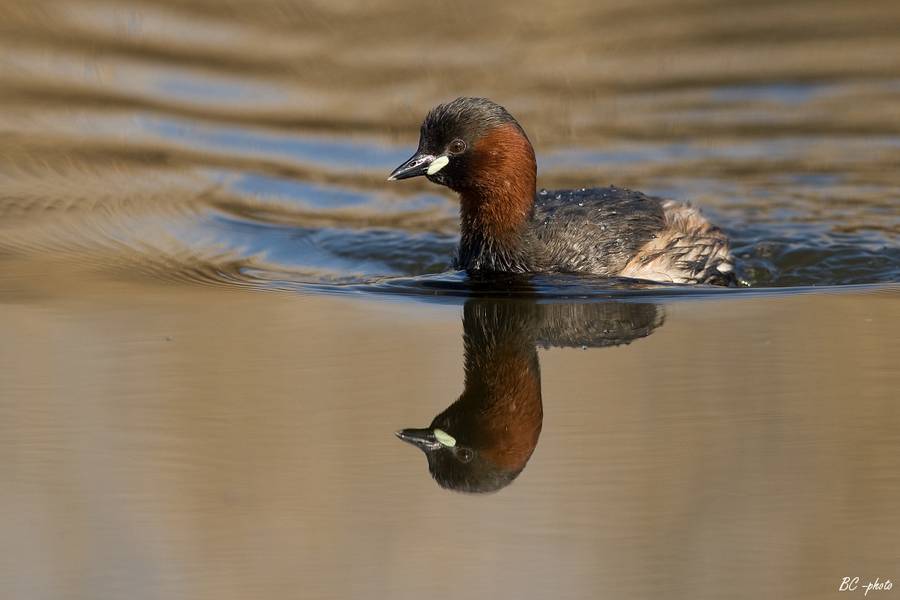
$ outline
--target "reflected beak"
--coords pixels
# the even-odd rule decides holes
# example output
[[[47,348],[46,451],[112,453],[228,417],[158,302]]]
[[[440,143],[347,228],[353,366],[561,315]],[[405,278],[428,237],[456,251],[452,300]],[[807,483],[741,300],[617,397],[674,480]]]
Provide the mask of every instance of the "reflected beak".
[[[443,446],[437,439],[433,431],[427,428],[425,429],[406,429],[396,432],[396,436],[402,440],[415,446],[426,452],[436,450]]]
[[[399,180],[426,175],[430,166],[435,159],[433,155],[421,153],[417,153],[394,170],[386,180],[391,181]]]

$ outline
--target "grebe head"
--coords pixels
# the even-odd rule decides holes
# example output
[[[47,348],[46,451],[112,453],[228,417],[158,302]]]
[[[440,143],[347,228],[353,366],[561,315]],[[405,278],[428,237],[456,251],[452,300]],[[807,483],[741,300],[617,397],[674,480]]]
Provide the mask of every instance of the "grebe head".
[[[503,107],[485,98],[460,97],[450,102],[436,106],[427,115],[421,127],[418,149],[415,154],[392,172],[388,180],[392,181],[424,175],[431,181],[461,192],[499,185],[508,187],[511,182],[519,182],[518,187],[531,187],[527,194],[533,194],[536,171],[533,149],[522,127]]]
[[[499,436],[493,435],[489,424],[477,422],[472,415],[461,414],[467,410],[457,402],[436,418],[430,427],[421,429],[406,429],[396,432],[397,437],[425,452],[432,478],[443,488],[459,492],[479,494],[496,492],[510,484],[521,473],[537,442],[537,435],[532,435],[524,454],[513,456],[506,444],[514,435]]]

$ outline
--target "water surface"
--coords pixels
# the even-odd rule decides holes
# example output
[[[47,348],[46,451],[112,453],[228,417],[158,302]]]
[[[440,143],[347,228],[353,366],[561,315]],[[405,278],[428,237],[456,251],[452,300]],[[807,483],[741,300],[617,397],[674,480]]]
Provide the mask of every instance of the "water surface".
[[[0,540],[0,595],[4,598],[345,598],[349,597],[686,598],[831,597],[844,576],[900,580],[900,418],[896,358],[900,350],[900,12],[896,3],[595,2],[527,7],[503,3],[103,2],[0,2]],[[516,114],[537,147],[540,185],[549,188],[614,184],[695,203],[732,236],[748,289],[698,289],[566,276],[484,283],[447,269],[458,237],[456,200],[444,190],[418,181],[388,184],[384,177],[414,150],[420,120],[429,106],[461,94],[491,96]],[[436,418],[457,444],[432,461],[393,435],[398,429],[426,427]]]

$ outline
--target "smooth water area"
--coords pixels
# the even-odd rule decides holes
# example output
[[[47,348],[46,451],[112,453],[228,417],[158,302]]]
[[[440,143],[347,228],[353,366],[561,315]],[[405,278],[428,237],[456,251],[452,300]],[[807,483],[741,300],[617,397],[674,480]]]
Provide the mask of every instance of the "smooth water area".
[[[0,597],[17,599],[458,597],[541,598],[836,598],[843,577],[900,581],[900,156],[900,10],[895,2],[597,2],[533,6],[503,3],[108,2],[0,2]],[[747,289],[691,288],[559,275],[480,283],[448,268],[458,237],[456,199],[424,181],[385,182],[388,172],[412,153],[425,110],[459,94],[486,95],[506,105],[525,127],[537,150],[540,185],[549,189],[613,184],[694,203],[732,236]],[[454,439],[431,459],[393,434],[434,421]]]

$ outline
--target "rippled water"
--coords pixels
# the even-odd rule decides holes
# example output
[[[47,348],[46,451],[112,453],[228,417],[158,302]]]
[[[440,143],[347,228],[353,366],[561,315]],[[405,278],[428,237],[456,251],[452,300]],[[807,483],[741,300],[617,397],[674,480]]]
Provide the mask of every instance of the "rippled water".
[[[523,15],[501,5],[476,5],[485,18],[471,21],[460,8],[438,19],[432,11],[357,4],[330,7],[299,4],[134,4],[41,3],[4,5],[2,32],[2,190],[0,248],[5,255],[28,253],[171,278],[268,287],[272,282],[360,283],[446,271],[457,234],[455,199],[428,184],[384,184],[385,175],[415,147],[418,121],[430,105],[458,94],[485,94],[507,104],[535,139],[544,187],[618,184],[697,203],[734,237],[747,279],[756,286],[830,285],[895,281],[900,277],[900,179],[899,42],[886,24],[898,19],[893,2],[858,11],[841,3],[746,7],[724,3],[697,3],[666,14],[625,4],[583,5],[560,14]],[[499,21],[509,24],[502,35],[494,35]]]
[[[112,2],[0,1],[0,383],[0,598],[585,597],[829,597],[845,576],[900,578],[900,482],[897,356],[900,352],[900,6],[895,2],[615,1],[525,5],[496,2]],[[411,154],[426,109],[458,95],[486,95],[507,106],[528,131],[538,153],[539,185],[549,188],[615,184],[694,203],[732,236],[747,289],[702,289],[554,275],[504,281],[475,281],[448,268],[458,237],[456,199],[423,181],[385,182],[390,170]],[[435,418],[474,458],[462,465],[424,456],[393,437],[398,428],[425,428]],[[446,489],[498,485],[487,497],[448,493]]]

